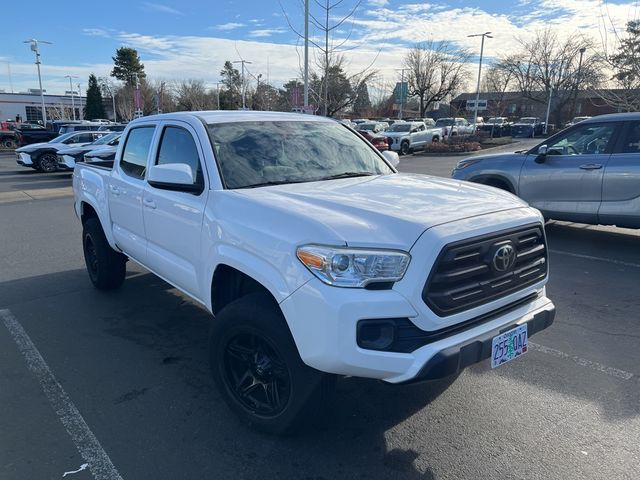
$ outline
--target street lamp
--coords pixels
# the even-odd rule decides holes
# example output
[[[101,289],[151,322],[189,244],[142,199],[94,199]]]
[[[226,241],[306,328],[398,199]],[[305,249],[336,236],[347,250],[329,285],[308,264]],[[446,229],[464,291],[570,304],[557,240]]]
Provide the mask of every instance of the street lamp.
[[[40,53],[38,47],[39,43],[48,44],[52,44],[52,42],[44,41],[40,41],[36,39],[30,39],[23,42],[24,43],[29,43],[31,50],[35,53],[39,84],[40,91],[42,112],[42,117],[45,128],[47,125],[47,117],[45,107],[43,91],[42,86],[40,66],[41,63],[40,58]]]
[[[231,62],[235,64],[240,63],[242,64],[242,76],[241,80],[242,84],[242,110],[246,110],[245,95],[245,63],[248,64],[252,64],[252,62],[244,60],[239,60],[241,61],[237,61]]]
[[[575,115],[576,105],[579,87],[579,83],[581,79],[581,72],[583,56],[586,51],[586,47],[582,47],[579,51],[580,54],[576,77],[574,92],[574,96],[572,104],[572,119]]]
[[[80,78],[79,77],[71,75],[67,75],[64,77],[69,79],[70,87],[71,102],[72,108],[72,117],[75,122],[76,118],[75,109],[74,94],[72,82],[72,79],[76,78]]]
[[[484,32],[486,33],[468,35],[467,37],[482,37],[481,42],[481,49],[479,61],[479,70],[477,84],[475,106],[473,124],[473,132],[476,133],[476,128],[478,113],[479,96],[479,92],[481,77],[481,71],[484,45],[485,37],[489,38],[493,38],[490,34],[492,32]]]

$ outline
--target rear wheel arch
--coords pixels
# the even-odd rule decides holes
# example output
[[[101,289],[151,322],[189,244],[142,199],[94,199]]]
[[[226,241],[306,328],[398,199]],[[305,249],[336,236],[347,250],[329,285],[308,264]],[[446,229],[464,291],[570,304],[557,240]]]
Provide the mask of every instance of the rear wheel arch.
[[[99,217],[95,209],[88,203],[83,201],[82,203],[81,201],[81,222],[83,225],[91,218],[99,218]]]

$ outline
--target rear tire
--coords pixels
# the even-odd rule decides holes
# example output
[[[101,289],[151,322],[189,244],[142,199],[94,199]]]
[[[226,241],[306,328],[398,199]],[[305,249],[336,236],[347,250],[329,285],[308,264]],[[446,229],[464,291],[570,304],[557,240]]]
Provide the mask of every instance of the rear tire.
[[[126,268],[126,257],[122,254],[112,249],[107,240],[101,226],[100,221],[96,218],[90,218],[84,223],[83,230],[83,248],[85,261],[88,273],[91,281],[96,288],[102,290],[110,290],[115,289],[121,286],[125,278]]]
[[[281,435],[295,432],[311,422],[318,420],[333,390],[336,377],[321,372],[305,365],[300,358],[295,343],[279,307],[271,297],[264,293],[253,293],[240,298],[225,306],[212,322],[209,351],[212,376],[227,404],[246,424],[262,432]]]

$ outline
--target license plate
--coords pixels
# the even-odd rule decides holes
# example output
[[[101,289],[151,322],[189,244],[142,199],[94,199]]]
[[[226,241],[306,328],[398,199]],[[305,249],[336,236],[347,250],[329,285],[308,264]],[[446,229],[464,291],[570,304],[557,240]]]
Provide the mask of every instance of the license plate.
[[[493,338],[492,343],[492,348],[491,367],[495,368],[527,352],[528,348],[527,324],[524,324],[508,331]]]

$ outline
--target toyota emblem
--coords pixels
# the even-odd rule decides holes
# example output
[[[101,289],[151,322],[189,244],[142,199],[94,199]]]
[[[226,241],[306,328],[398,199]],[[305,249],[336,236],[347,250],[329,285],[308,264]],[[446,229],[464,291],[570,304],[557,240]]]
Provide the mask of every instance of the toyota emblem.
[[[516,257],[516,253],[515,249],[512,244],[504,244],[497,249],[494,254],[492,262],[495,270],[499,272],[505,272],[511,269],[515,263]]]

